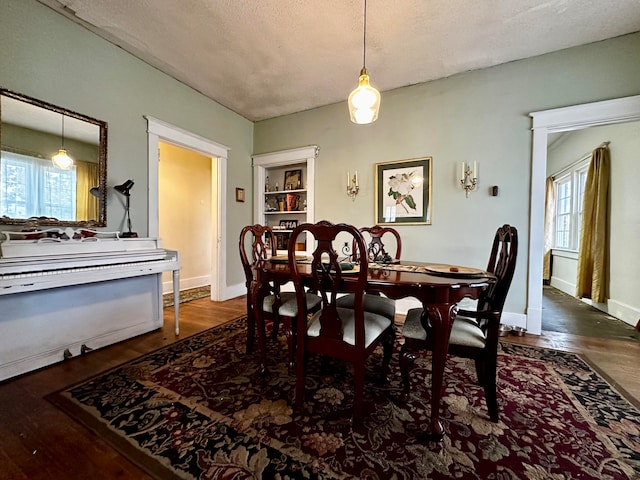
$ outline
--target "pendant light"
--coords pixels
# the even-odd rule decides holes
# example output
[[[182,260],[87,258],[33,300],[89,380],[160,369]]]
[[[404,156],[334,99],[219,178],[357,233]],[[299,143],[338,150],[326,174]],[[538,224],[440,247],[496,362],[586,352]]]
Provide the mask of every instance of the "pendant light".
[[[358,124],[368,124],[373,122],[377,119],[380,105],[380,92],[369,84],[369,76],[366,67],[366,0],[364,0],[364,23],[363,46],[363,66],[360,72],[358,87],[351,92],[348,97],[348,105],[351,122]]]
[[[53,165],[58,168],[63,170],[67,170],[73,166],[73,159],[68,155],[66,150],[64,147],[64,114],[62,114],[62,126],[61,147],[57,153],[52,158]]]

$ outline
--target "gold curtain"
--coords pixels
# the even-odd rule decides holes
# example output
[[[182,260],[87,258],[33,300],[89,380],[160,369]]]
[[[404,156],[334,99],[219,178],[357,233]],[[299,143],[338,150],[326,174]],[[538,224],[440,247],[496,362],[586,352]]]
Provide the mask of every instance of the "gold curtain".
[[[98,164],[95,163],[76,160],[76,218],[78,221],[87,220],[98,220],[98,199],[90,194],[90,189],[98,185]]]
[[[576,296],[580,298],[590,298],[595,302],[601,303],[605,301],[607,282],[607,266],[608,240],[607,236],[608,194],[610,171],[610,156],[608,147],[599,147],[593,151],[592,157],[587,176],[585,187],[578,263]]]
[[[544,238],[544,242],[543,251],[544,255],[543,260],[543,280],[549,281],[551,277],[551,251],[554,241],[555,205],[555,198],[554,177],[548,177],[546,181],[545,211]]]

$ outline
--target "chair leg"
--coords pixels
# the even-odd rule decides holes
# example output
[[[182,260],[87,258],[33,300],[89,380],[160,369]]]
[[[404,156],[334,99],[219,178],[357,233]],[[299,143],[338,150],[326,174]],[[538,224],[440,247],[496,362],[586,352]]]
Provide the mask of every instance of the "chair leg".
[[[497,366],[495,360],[486,360],[476,359],[476,371],[478,374],[479,383],[482,385],[489,414],[490,420],[496,424],[499,420],[499,416],[497,400],[496,373]]]
[[[288,368],[290,373],[295,373],[295,366],[296,344],[296,334],[293,325],[295,325],[295,319],[284,317],[283,320],[283,324],[285,336],[287,340],[288,352]]]
[[[392,325],[384,335],[382,339],[383,353],[382,373],[382,377],[385,382],[389,382],[388,376],[390,362],[392,357],[393,349],[395,342],[395,327]]]
[[[410,350],[411,348],[411,341],[405,338],[405,342],[401,349],[399,359],[399,364],[401,372],[401,376],[403,381],[403,392],[402,397],[405,402],[409,399],[410,387],[410,383],[409,372],[415,362],[416,356],[414,352]]]
[[[252,308],[250,304],[247,308],[247,330],[246,353],[250,355],[253,351],[255,343],[255,320]]]

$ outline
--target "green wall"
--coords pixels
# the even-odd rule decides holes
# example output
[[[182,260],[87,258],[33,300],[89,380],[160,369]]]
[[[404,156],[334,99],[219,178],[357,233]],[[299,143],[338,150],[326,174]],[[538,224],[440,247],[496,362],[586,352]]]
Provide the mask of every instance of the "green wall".
[[[486,266],[493,235],[498,226],[508,222],[519,229],[520,248],[515,277],[506,307],[509,312],[524,313],[526,304],[531,154],[530,112],[632,95],[640,94],[640,33],[588,45],[382,93],[381,108],[377,123],[362,126],[350,123],[346,102],[256,123],[254,137],[254,153],[262,153],[312,144],[320,146],[320,153],[316,163],[316,219],[348,222],[359,226],[374,224],[374,163],[428,156],[433,156],[432,225],[398,226],[403,239],[403,257],[409,259],[470,265],[480,267]],[[461,162],[478,161],[479,187],[467,199],[456,181]],[[354,203],[345,194],[346,170],[358,170],[361,190]],[[499,186],[499,196],[491,197],[487,189],[494,185]],[[373,72],[372,83],[383,73]]]
[[[315,144],[321,146],[316,166],[316,217],[362,225],[374,223],[374,163],[426,156],[433,156],[433,225],[399,227],[403,236],[403,254],[406,258],[484,266],[495,227],[508,222],[520,229],[521,247],[516,275],[507,306],[511,312],[525,311],[531,139],[529,112],[631,95],[640,94],[640,33],[384,93],[379,120],[374,125],[360,126],[350,124],[345,102],[254,124],[141,61],[34,0],[0,0],[0,86],[109,122],[108,177],[109,188],[131,177],[137,183],[132,191],[132,219],[135,230],[144,236],[147,226],[147,139],[145,115],[149,115],[229,147],[226,225],[229,286],[243,282],[237,259],[236,232],[253,221],[251,154]],[[479,189],[466,198],[455,182],[460,162],[478,160],[480,181]],[[111,193],[108,199],[108,229],[117,229],[124,214],[121,202]],[[354,203],[344,193],[346,171],[358,169],[361,191]],[[235,186],[246,188],[247,202],[238,204],[234,201]],[[494,184],[501,188],[498,197],[490,197],[487,189]]]
[[[229,234],[226,256],[228,260],[227,282],[232,285],[243,282],[237,251],[236,232],[252,221],[252,202],[235,203],[233,186],[242,186],[251,191],[251,160],[254,124],[184,85],[34,0],[0,0],[0,86],[108,122],[108,185],[107,230],[118,230],[124,215],[124,206],[111,187],[131,177],[135,182],[131,195],[131,215],[134,228],[140,235],[147,235],[147,186],[147,123],[143,115],[151,116],[229,147],[226,227]]]

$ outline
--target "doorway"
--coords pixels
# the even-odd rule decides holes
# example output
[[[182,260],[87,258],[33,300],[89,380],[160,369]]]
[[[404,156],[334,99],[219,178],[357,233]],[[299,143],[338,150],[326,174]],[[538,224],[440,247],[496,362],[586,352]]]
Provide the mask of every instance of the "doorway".
[[[211,253],[210,266],[211,300],[220,301],[227,299],[226,292],[226,272],[227,268],[225,254],[227,241],[226,236],[226,225],[223,213],[226,209],[226,165],[229,149],[225,146],[162,121],[149,116],[145,116],[148,123],[148,160],[149,192],[148,231],[150,237],[159,237],[160,233],[159,224],[159,190],[160,186],[159,177],[160,143],[164,142],[205,156],[211,159]]]
[[[542,270],[544,227],[545,186],[547,163],[547,147],[548,135],[552,133],[575,130],[593,126],[628,122],[640,120],[640,95],[636,96],[530,113],[533,120],[533,144],[531,178],[529,245],[527,293],[527,328],[530,333],[541,335],[543,289]]]
[[[159,145],[160,156],[159,169],[159,233],[163,248],[179,251],[181,260],[180,281],[180,289],[184,297],[185,290],[189,290],[188,294],[192,295],[194,289],[198,289],[205,296],[210,296],[210,290],[202,287],[210,287],[212,270],[215,266],[212,260],[212,198],[217,195],[212,186],[212,159],[199,153],[161,141]],[[163,293],[171,292],[171,274],[167,271],[163,277]]]

